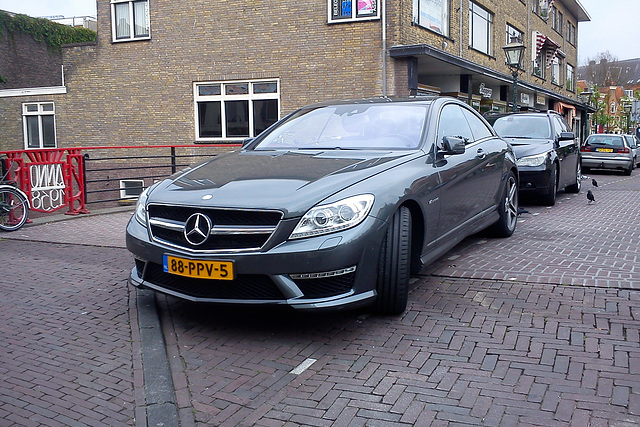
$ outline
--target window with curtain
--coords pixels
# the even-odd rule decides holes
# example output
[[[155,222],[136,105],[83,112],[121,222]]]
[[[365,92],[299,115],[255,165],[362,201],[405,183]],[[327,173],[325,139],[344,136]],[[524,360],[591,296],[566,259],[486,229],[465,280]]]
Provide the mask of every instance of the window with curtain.
[[[28,103],[22,105],[24,139],[25,149],[56,148],[55,119],[55,108],[54,103]]]
[[[493,35],[493,14],[487,10],[470,0],[469,31],[469,43],[472,48],[488,55],[493,55],[493,49],[492,45]]]
[[[149,0],[126,1],[120,0],[113,0],[111,4],[112,8],[112,32],[114,41],[128,41],[146,39],[150,39]]]
[[[196,139],[200,141],[227,140],[235,140],[240,141],[249,137],[255,137],[279,119],[279,82],[275,80],[258,80],[254,81],[195,83],[194,94],[196,117]]]
[[[449,36],[449,16],[450,0],[413,0],[413,22],[418,25],[445,36]]]

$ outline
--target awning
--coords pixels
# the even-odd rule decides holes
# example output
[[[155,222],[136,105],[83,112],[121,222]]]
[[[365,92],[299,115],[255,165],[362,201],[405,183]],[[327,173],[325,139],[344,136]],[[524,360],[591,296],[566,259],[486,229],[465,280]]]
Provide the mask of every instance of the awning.
[[[545,49],[545,57],[546,67],[550,66],[556,56],[557,53],[561,46],[548,37],[541,33],[533,30],[533,40],[535,40],[536,49],[534,54],[532,50],[533,55],[532,60],[535,61],[539,57],[542,50]]]

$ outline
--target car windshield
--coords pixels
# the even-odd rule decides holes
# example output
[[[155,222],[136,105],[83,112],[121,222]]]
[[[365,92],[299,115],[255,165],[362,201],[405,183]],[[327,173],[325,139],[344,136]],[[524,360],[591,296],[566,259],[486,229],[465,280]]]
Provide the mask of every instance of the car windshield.
[[[541,139],[550,138],[551,134],[549,119],[545,116],[521,115],[509,115],[498,118],[493,125],[495,130],[501,137],[510,138],[522,138]]]
[[[368,149],[381,150],[414,149],[419,147],[427,110],[427,105],[391,104],[351,104],[345,105],[328,106],[301,110],[260,138],[255,150],[269,150],[280,149],[293,150],[316,149],[351,149],[363,150]]]
[[[613,135],[591,135],[587,140],[586,144],[593,145],[605,145],[609,146],[620,147],[624,146],[622,137]]]

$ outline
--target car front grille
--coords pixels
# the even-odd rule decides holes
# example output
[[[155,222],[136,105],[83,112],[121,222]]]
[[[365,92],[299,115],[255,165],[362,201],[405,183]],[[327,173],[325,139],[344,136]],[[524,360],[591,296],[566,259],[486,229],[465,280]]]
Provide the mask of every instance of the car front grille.
[[[221,280],[192,278],[171,274],[164,271],[162,265],[150,262],[136,260],[136,269],[143,280],[166,290],[175,292],[195,298],[227,300],[245,300],[266,301],[285,300],[286,298],[278,287],[268,275],[250,274],[238,274],[234,280]],[[354,283],[355,272],[346,274],[312,279],[295,279],[295,283],[303,294],[300,299],[308,299],[326,298],[344,294],[351,291]]]
[[[186,206],[175,206],[155,204],[149,204],[148,209],[149,222],[152,237],[155,241],[194,252],[233,252],[256,251],[263,247],[275,230],[282,217],[282,213],[278,211],[266,211],[206,208]],[[185,227],[190,217],[197,213],[204,215],[208,218],[211,224],[211,230],[205,241],[199,244],[194,244],[188,241],[185,235]]]
[[[144,272],[144,280],[168,290],[176,292],[197,298],[251,300],[284,300],[284,296],[270,278],[265,275],[238,275],[233,281],[225,280],[202,279],[179,276],[164,272],[161,265],[149,262]]]

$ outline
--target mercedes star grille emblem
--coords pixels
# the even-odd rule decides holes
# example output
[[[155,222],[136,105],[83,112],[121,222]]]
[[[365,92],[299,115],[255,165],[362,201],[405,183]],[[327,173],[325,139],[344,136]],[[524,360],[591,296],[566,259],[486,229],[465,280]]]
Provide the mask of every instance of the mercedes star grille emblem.
[[[203,244],[207,239],[210,233],[212,226],[211,220],[206,215],[199,213],[195,213],[188,218],[185,224],[184,231],[184,237],[189,243],[195,246]]]

